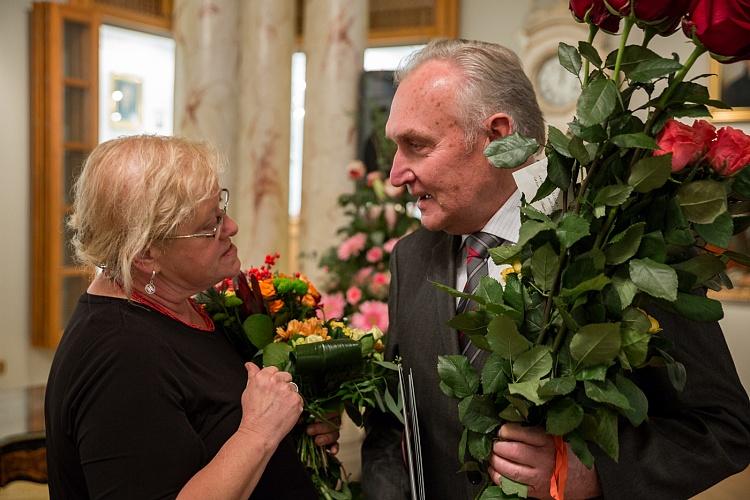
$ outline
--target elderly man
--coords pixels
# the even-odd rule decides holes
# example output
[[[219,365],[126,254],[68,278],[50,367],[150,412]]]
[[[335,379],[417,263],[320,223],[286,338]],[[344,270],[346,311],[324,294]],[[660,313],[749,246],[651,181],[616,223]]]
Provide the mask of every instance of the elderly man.
[[[423,227],[396,245],[391,261],[390,322],[387,357],[401,356],[404,366],[413,370],[420,426],[427,499],[474,498],[481,487],[478,473],[459,473],[458,446],[461,432],[456,401],[441,393],[436,367],[438,355],[468,353],[476,367],[482,364],[484,355],[447,326],[447,321],[466,306],[435,288],[429,281],[452,284],[458,289],[471,288],[486,273],[497,276],[498,270],[486,257],[486,248],[518,239],[520,194],[510,170],[492,168],[482,151],[492,141],[515,132],[544,142],[544,123],[533,90],[514,52],[495,44],[454,40],[433,42],[410,59],[396,76],[399,83],[385,132],[398,146],[390,178],[395,186],[405,185],[417,199]],[[672,393],[664,373],[648,375],[657,381],[648,396],[658,394],[663,404],[652,403],[652,420],[638,428],[622,430],[619,466],[595,449],[596,467],[589,470],[569,451],[567,498],[622,497],[686,498],[747,464],[750,438],[750,408],[718,326],[708,324],[678,355],[688,368],[689,382],[683,395]],[[529,485],[530,496],[548,498],[555,453],[553,439],[542,430],[507,424],[502,426],[491,457],[490,478],[497,483],[501,474]],[[408,484],[402,458],[402,426],[382,415],[372,415],[363,449],[363,484],[368,498],[391,499],[408,497]],[[686,321],[659,315],[665,331],[691,331]],[[702,351],[705,363],[698,363]]]

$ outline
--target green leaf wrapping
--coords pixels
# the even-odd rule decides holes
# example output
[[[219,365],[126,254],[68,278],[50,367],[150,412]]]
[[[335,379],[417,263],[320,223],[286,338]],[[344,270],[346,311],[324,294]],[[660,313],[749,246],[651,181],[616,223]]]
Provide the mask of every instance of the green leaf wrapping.
[[[295,363],[295,374],[304,376],[310,374],[315,374],[348,371],[360,367],[362,360],[360,342],[348,339],[334,339],[324,342],[319,342],[298,345],[290,355],[290,359]]]

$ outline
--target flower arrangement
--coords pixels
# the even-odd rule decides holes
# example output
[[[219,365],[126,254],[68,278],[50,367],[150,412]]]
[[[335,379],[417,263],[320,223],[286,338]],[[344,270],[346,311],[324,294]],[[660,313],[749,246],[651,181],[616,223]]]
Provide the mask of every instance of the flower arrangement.
[[[345,237],[337,247],[330,248],[322,257],[320,264],[327,272],[329,279],[324,285],[321,315],[325,317],[348,317],[354,327],[365,329],[375,326],[387,333],[388,323],[387,299],[390,281],[389,262],[390,255],[397,241],[406,234],[416,229],[418,221],[414,218],[406,190],[402,187],[393,187],[387,178],[393,156],[393,146],[384,136],[385,114],[373,112],[375,133],[378,152],[376,169],[368,173],[365,164],[357,159],[348,165],[348,174],[355,186],[354,192],[340,197],[338,201],[350,221],[337,232]]]
[[[365,409],[378,407],[381,411],[390,411],[400,418],[400,403],[389,388],[389,381],[397,369],[395,364],[383,361],[384,333],[376,327],[361,329],[350,326],[335,318],[319,318],[321,295],[303,274],[286,275],[272,270],[279,255],[267,256],[263,265],[241,274],[232,280],[225,280],[200,295],[199,300],[245,361],[252,360],[263,366],[274,366],[291,373],[305,402],[302,424],[320,421],[336,425],[340,415],[344,410],[356,425],[363,426],[362,415]],[[321,447],[299,426],[295,434],[299,454],[322,498],[331,499],[352,499],[352,490],[340,462]]]
[[[716,321],[724,315],[720,303],[705,296],[704,289],[731,286],[723,272],[729,261],[750,265],[750,257],[726,249],[732,235],[747,229],[750,214],[750,136],[727,126],[718,131],[703,119],[687,125],[675,119],[710,116],[709,107],[727,107],[710,97],[705,87],[685,78],[698,57],[707,50],[722,63],[750,58],[750,33],[744,28],[750,20],[750,12],[733,1],[570,0],[570,8],[576,20],[590,24],[590,37],[575,47],[561,43],[558,52],[560,65],[580,79],[582,89],[575,116],[566,133],[550,126],[546,146],[547,176],[533,200],[522,202],[519,242],[490,250],[496,264],[509,264],[502,284],[491,277],[484,278],[476,295],[469,296],[479,308],[456,316],[449,323],[490,355],[480,372],[463,356],[441,356],[438,365],[442,391],[458,399],[459,417],[465,428],[459,451],[466,470],[485,471],[494,436],[503,420],[545,427],[560,449],[567,442],[580,460],[590,468],[594,459],[588,445],[593,442],[614,460],[619,457],[618,420],[637,427],[648,417],[648,399],[634,381],[634,373],[646,366],[664,366],[677,391],[686,383],[684,366],[670,355],[668,341],[660,335],[660,324],[645,311],[654,305],[695,321]],[[485,153],[496,168],[517,168],[540,149],[535,140],[513,134],[489,145]],[[647,47],[654,35],[671,35],[681,25],[696,47],[686,61],[661,57]],[[500,486],[486,486],[480,499],[526,497],[526,486],[504,477]],[[591,43],[600,29],[616,34],[622,22],[619,47],[603,58]],[[545,214],[530,204],[557,193],[557,209]],[[635,25],[645,30],[643,44],[628,45],[628,36]],[[456,297],[467,294],[439,285]]]

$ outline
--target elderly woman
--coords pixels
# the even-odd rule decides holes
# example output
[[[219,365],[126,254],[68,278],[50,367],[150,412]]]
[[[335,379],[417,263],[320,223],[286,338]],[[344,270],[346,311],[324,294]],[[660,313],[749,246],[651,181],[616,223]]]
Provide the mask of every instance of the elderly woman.
[[[230,240],[239,228],[226,213],[229,193],[218,186],[219,157],[205,145],[171,137],[140,136],[114,140],[99,145],[89,157],[76,184],[73,211],[69,221],[76,253],[81,262],[101,269],[81,299],[66,328],[53,363],[47,387],[46,414],[49,487],[53,499],[116,498],[238,498],[318,498],[287,434],[299,418],[303,404],[288,373],[244,363],[191,296],[240,271],[237,249]],[[319,424],[309,431],[321,445],[335,443],[338,433]]]

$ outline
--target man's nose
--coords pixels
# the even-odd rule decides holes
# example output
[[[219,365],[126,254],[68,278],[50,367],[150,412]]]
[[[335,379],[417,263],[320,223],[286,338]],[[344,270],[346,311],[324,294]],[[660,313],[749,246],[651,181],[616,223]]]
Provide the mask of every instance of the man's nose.
[[[390,176],[390,181],[393,186],[399,187],[414,181],[414,175],[400,151],[397,150],[393,160]]]

